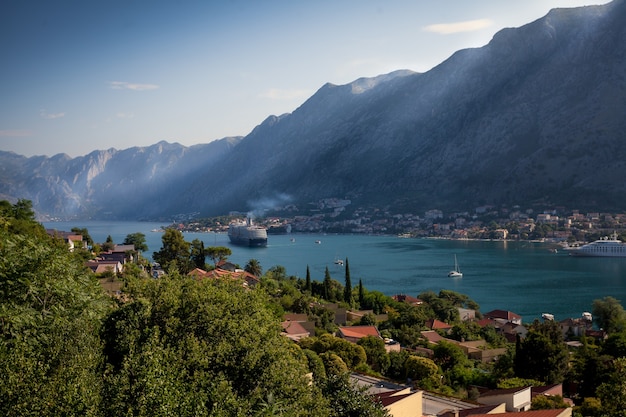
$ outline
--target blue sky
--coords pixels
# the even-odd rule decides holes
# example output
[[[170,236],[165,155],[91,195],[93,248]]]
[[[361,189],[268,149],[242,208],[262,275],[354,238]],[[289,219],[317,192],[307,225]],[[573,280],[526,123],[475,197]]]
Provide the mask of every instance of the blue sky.
[[[544,16],[551,8],[601,4],[608,1],[548,0],[480,0],[396,1],[346,0],[188,1],[132,0],[121,1],[3,0],[0,4],[0,149],[27,156],[65,153],[73,157],[101,149],[146,146],[165,140],[188,146],[230,136],[244,136],[268,116],[292,112],[325,83],[346,84],[360,77],[371,77],[403,68],[424,73],[460,49],[483,46],[503,27],[518,27]]]

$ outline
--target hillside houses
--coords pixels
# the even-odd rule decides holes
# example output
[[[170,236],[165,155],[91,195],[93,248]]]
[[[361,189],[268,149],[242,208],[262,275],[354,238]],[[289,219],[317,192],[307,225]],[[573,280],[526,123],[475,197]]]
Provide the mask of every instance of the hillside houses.
[[[72,232],[60,231],[53,229],[46,229],[46,233],[51,236],[57,238],[62,239],[68,246],[71,253],[77,248],[82,249],[87,249],[87,242],[84,240],[82,235]]]

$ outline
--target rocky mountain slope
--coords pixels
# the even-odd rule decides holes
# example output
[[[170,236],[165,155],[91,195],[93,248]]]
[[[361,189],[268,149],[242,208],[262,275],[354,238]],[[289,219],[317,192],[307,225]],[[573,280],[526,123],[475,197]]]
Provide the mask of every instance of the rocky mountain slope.
[[[55,214],[75,212],[95,216],[146,218],[195,211],[205,214],[220,214],[230,210],[250,210],[272,201],[302,203],[329,197],[348,197],[358,203],[387,206],[393,210],[418,212],[431,208],[459,211],[485,204],[518,204],[539,203],[600,210],[623,210],[626,205],[626,184],[620,175],[626,162],[626,29],[626,0],[617,0],[607,5],[553,10],[547,16],[520,28],[501,30],[485,47],[459,51],[430,71],[421,74],[401,71],[340,86],[327,84],[291,114],[269,117],[245,138],[201,145],[193,153],[183,147],[162,143],[149,148],[101,151],[73,160],[60,155],[50,158],[25,158],[6,153],[0,155],[0,194],[32,199],[39,211]]]
[[[56,155],[50,158],[41,156],[28,158],[8,152],[0,152],[0,198],[13,200],[17,198],[30,199],[39,214],[48,218],[142,219],[157,218],[163,213],[162,205],[169,197],[177,198],[178,193],[186,188],[187,182],[205,166],[209,166],[218,161],[241,141],[239,137],[225,139],[191,147],[163,142],[147,147],[136,147],[123,150],[112,149],[93,152],[83,157],[73,158],[63,154]]]

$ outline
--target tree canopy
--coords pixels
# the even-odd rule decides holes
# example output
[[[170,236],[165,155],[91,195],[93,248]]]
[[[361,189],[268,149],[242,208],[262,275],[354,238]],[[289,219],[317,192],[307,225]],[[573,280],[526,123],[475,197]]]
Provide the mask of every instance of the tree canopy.
[[[0,228],[0,375],[0,414],[4,416],[49,415],[96,415],[99,410],[102,384],[99,372],[102,357],[99,331],[101,320],[112,305],[111,300],[105,296],[95,277],[84,268],[81,259],[70,255],[66,245],[43,234],[29,232],[42,227],[30,220],[31,226],[21,229],[27,233],[18,233],[16,228]],[[23,219],[24,211],[19,211],[19,218],[2,216],[6,222],[30,222]]]

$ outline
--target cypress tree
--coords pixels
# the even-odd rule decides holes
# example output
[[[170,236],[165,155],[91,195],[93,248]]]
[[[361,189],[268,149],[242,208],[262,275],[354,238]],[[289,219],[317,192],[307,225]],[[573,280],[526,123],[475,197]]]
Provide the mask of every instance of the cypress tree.
[[[364,304],[364,290],[363,286],[362,281],[363,280],[359,279],[359,302],[360,306],[363,306]]]
[[[328,301],[334,301],[330,299],[331,285],[331,277],[329,272],[328,265],[325,270],[325,275],[323,283],[323,292],[324,290],[323,298]]]
[[[310,294],[312,291],[312,287],[310,273],[309,267],[307,264],[306,272],[305,291],[308,291]]]
[[[350,274],[348,258],[346,258],[345,263],[345,278],[344,297],[344,301],[349,304],[351,305],[352,303],[352,291]]]

